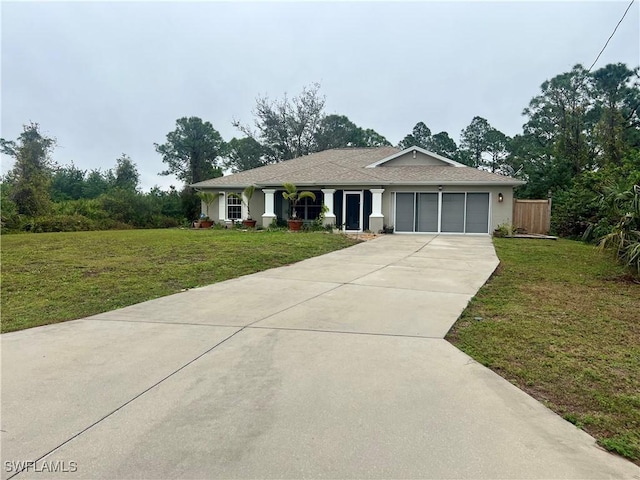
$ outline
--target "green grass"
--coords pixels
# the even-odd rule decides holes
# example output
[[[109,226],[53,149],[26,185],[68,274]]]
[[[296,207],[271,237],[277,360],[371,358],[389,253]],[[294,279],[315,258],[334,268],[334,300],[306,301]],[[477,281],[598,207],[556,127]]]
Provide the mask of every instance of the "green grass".
[[[355,243],[344,236],[322,233],[293,233],[282,231],[189,230],[166,229],[7,235],[3,235],[1,241],[2,266],[1,279],[1,294],[2,333],[84,317],[192,288],[291,263],[348,246]]]
[[[494,276],[477,294],[446,338],[456,346],[539,400],[569,421],[593,435],[603,447],[640,464],[640,284],[636,283],[607,257],[591,246],[578,242],[563,240],[558,241],[499,239],[494,241],[501,264]]]

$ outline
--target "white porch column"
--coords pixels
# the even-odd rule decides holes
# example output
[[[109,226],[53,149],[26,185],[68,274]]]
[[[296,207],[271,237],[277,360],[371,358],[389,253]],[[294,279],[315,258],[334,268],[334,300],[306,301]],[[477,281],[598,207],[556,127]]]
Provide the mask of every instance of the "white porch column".
[[[274,210],[274,206],[275,204],[274,199],[275,189],[261,189],[265,196],[265,212],[262,216],[262,223],[263,227],[267,228],[276,217]]]
[[[243,220],[248,218],[248,209],[247,204],[248,206],[247,198],[244,194],[244,191],[241,195],[242,200],[241,203],[241,219],[243,219]]]
[[[321,189],[323,196],[323,204],[329,209],[325,214],[323,224],[326,225],[334,225],[336,221],[336,216],[334,212],[334,197],[335,189]]]
[[[383,230],[384,224],[384,216],[382,213],[382,195],[385,189],[369,189],[372,194],[372,212],[369,217],[369,228],[372,232],[376,233]]]
[[[225,192],[221,192],[219,197],[218,198],[219,209],[218,220],[220,222],[224,222],[226,219],[227,214],[226,213],[226,194]]]

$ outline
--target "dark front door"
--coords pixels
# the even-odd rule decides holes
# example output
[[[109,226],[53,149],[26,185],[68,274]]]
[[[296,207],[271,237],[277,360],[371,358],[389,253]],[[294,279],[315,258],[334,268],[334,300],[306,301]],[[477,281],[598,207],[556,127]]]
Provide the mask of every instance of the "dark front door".
[[[356,193],[345,193],[345,230],[352,231],[360,231],[362,228],[361,216],[362,208],[361,209],[362,195],[360,191]]]

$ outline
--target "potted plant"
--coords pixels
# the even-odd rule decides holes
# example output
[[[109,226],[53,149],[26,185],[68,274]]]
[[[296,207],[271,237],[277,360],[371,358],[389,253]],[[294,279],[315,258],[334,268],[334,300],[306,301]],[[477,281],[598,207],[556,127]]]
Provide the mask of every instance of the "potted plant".
[[[299,201],[305,198],[311,198],[314,202],[316,198],[315,193],[308,191],[299,191],[295,185],[290,183],[284,183],[283,186],[285,190],[282,194],[284,199],[288,200],[290,202],[291,210],[291,215],[288,221],[288,226],[291,231],[300,231],[304,220],[298,218],[296,209]]]
[[[213,222],[209,216],[209,209],[211,205],[222,193],[217,193],[198,191],[196,195],[206,206],[206,214],[201,213],[200,218],[198,222],[196,222],[198,228],[212,228]]]
[[[234,193],[227,194],[231,197],[237,198],[246,206],[247,210],[247,218],[242,221],[242,223],[245,227],[254,228],[257,222],[252,218],[250,210],[250,205],[251,199],[255,191],[255,185],[250,185],[244,189],[242,194]]]
[[[210,228],[212,227],[214,222],[207,216],[203,214],[202,213],[198,223],[199,228]]]

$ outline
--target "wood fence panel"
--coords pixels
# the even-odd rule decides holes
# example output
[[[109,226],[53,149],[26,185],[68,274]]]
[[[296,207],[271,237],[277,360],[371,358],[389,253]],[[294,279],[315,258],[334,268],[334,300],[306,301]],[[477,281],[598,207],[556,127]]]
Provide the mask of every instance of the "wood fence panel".
[[[526,233],[535,234],[541,234],[545,235],[549,234],[551,214],[551,199],[539,200],[514,200],[513,217],[513,223],[514,227],[522,230]]]

